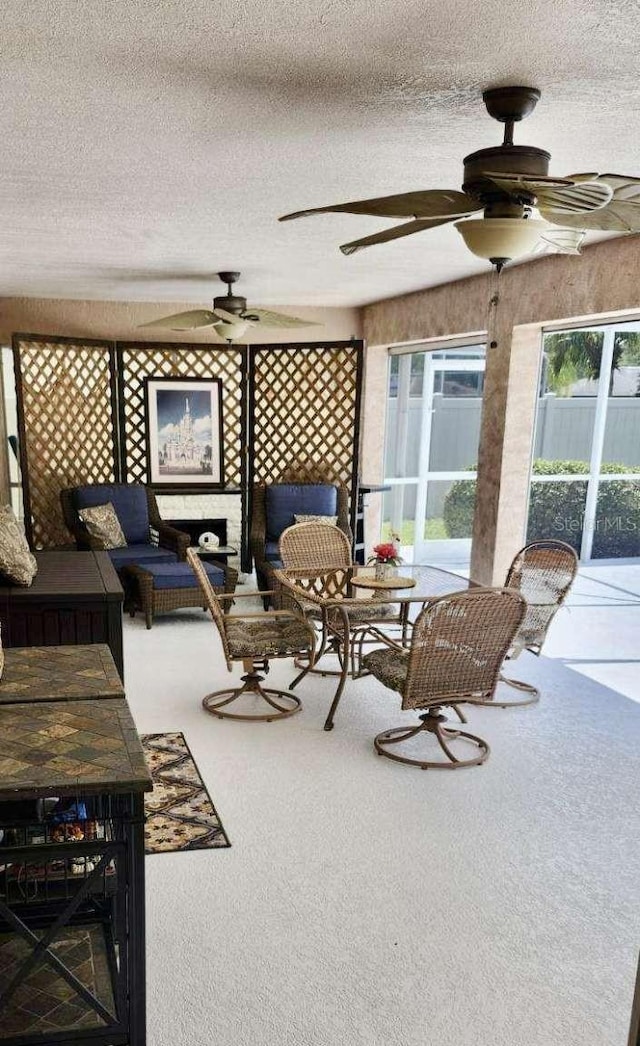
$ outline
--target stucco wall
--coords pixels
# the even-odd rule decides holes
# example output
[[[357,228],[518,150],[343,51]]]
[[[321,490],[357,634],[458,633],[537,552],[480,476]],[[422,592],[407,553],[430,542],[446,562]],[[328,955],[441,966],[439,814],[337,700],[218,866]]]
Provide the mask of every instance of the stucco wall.
[[[511,328],[517,325],[556,322],[569,318],[582,318],[628,311],[637,312],[640,307],[640,235],[607,240],[586,248],[580,257],[551,256],[504,269],[498,282],[500,300],[499,311]],[[491,272],[369,305],[363,308],[363,334],[369,345],[385,345],[486,329],[489,299],[494,288]]]

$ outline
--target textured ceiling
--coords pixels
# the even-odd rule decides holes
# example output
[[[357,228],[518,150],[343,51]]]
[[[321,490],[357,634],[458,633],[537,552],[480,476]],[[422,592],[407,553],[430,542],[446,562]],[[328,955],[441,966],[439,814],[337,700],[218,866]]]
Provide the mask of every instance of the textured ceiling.
[[[345,258],[337,245],[385,226],[383,219],[332,214],[279,225],[277,216],[293,209],[424,188],[459,188],[464,154],[500,142],[502,129],[487,116],[480,97],[483,88],[520,82],[543,90],[536,113],[516,128],[516,141],[551,150],[553,174],[589,170],[640,175],[640,34],[636,0],[324,0],[178,0],[6,0],[0,12],[0,295],[206,302],[225,289],[210,275],[224,268],[243,271],[240,289],[254,305],[357,305],[481,271],[483,263],[468,253],[454,228],[437,229]]]

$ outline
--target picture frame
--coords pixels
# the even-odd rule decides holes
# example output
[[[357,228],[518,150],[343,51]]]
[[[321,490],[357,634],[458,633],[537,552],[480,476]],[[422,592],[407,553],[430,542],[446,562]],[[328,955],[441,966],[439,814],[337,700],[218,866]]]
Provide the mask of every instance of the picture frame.
[[[144,379],[147,471],[148,483],[156,489],[219,487],[224,486],[222,396],[222,382],[220,378],[160,377],[151,376]]]

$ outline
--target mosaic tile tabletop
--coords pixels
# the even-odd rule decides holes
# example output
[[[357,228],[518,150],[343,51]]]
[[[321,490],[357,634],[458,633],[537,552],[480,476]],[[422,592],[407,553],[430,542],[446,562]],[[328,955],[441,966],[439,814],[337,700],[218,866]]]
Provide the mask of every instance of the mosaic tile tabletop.
[[[71,700],[85,698],[124,697],[124,690],[109,647],[103,644],[11,648],[5,649],[5,665],[0,681],[0,704],[31,701]]]
[[[0,800],[57,796],[151,790],[152,783],[138,735],[126,701],[120,698],[94,700],[9,704],[0,706]]]

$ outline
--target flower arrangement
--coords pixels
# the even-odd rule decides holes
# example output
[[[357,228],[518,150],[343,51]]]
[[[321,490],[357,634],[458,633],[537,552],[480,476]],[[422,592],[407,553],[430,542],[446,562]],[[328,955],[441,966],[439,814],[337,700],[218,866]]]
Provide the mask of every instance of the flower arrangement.
[[[402,563],[402,559],[399,555],[397,546],[394,542],[400,539],[394,534],[391,541],[385,543],[381,543],[373,547],[373,555],[368,559],[368,563],[372,562],[385,564],[398,565]]]

